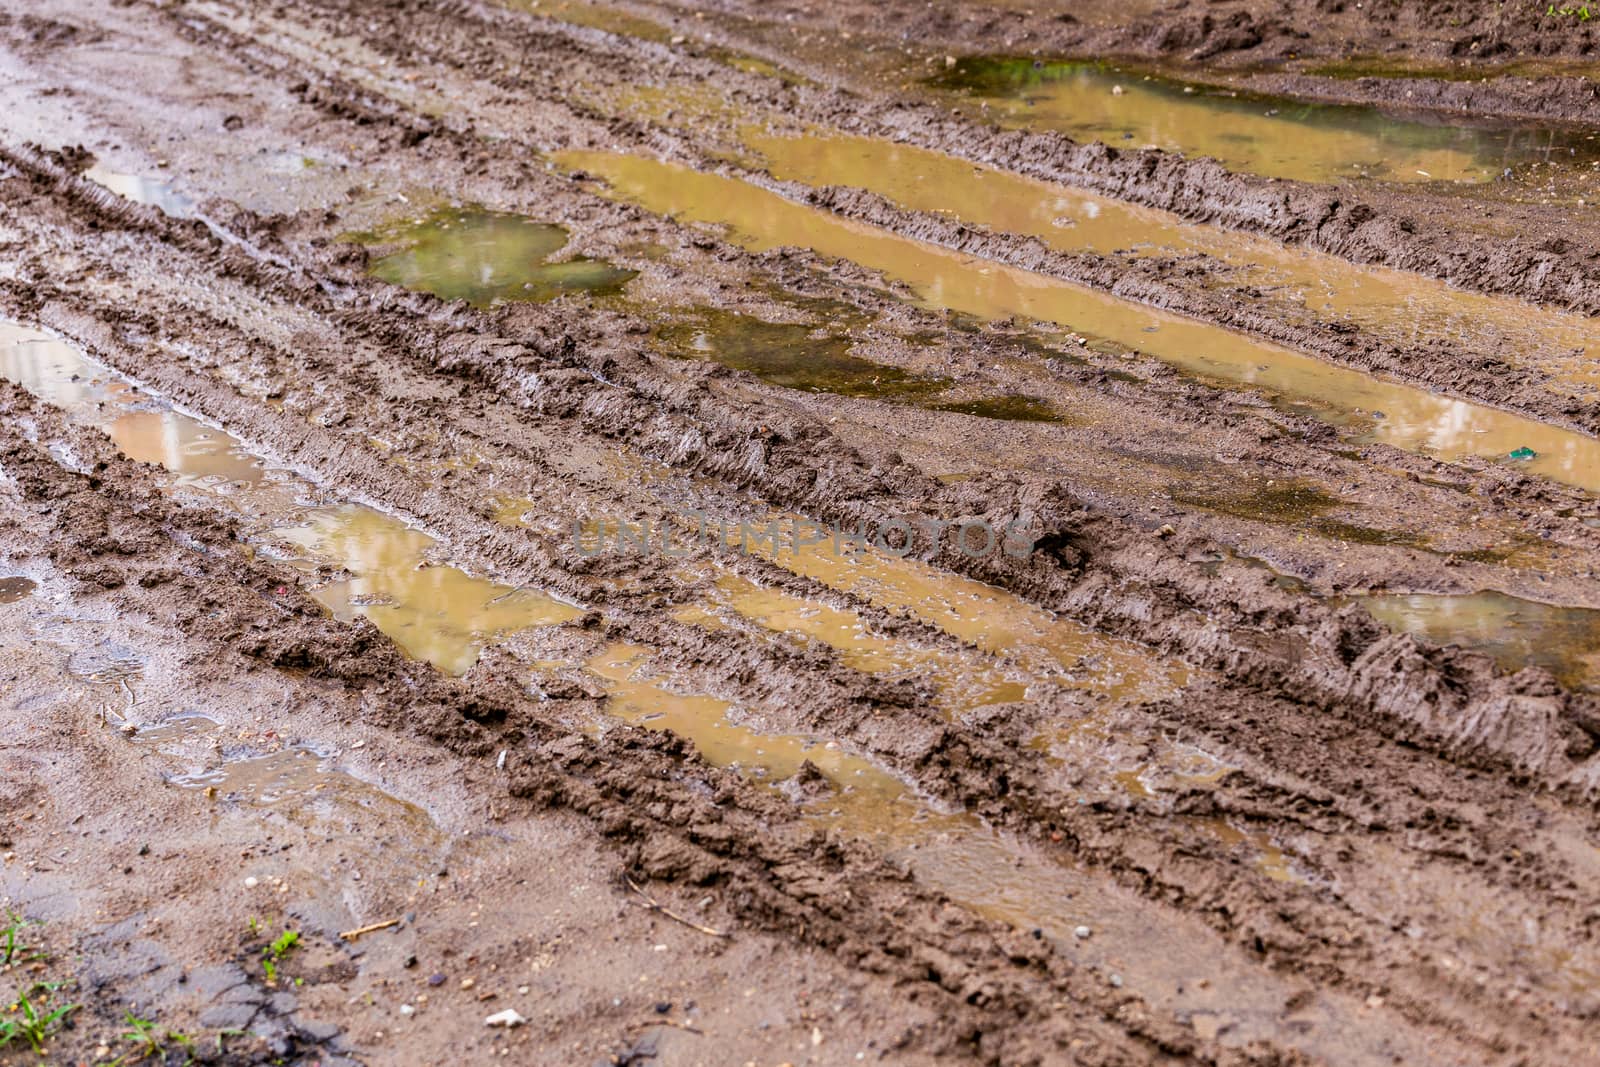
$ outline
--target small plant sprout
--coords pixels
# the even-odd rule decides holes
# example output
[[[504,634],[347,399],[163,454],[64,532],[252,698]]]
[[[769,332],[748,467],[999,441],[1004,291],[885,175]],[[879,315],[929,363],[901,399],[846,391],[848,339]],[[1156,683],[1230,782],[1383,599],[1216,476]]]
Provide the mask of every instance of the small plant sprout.
[[[15,913],[7,911],[8,925],[0,929],[0,966],[22,963],[43,958],[43,953],[31,949],[24,944],[21,934],[22,929],[34,924]]]
[[[162,1044],[157,1034],[154,1021],[139,1018],[130,1010],[125,1012],[125,1021],[131,1029],[121,1035],[123,1039],[135,1045],[136,1059],[159,1055],[162,1049]]]
[[[58,988],[57,984],[38,983],[28,991],[20,993],[8,1010],[17,1017],[0,1020],[0,1049],[17,1040],[25,1040],[36,1053],[43,1055],[45,1040],[58,1029],[60,1022],[80,1005],[70,1004],[51,1009],[43,1003],[35,1004],[30,998],[29,993],[43,993],[41,1001],[46,1000]]]
[[[270,944],[263,949],[263,968],[268,984],[275,984],[277,980],[277,966],[297,945],[300,938],[298,931],[286,930]]]
[[[125,1020],[130,1029],[122,1034],[122,1039],[135,1046],[131,1060],[121,1057],[114,1063],[121,1064],[138,1062],[147,1058],[162,1059],[173,1046],[185,1052],[185,1064],[193,1063],[195,1042],[189,1035],[171,1030],[160,1031],[154,1021],[140,1018],[131,1011],[125,1011]]]

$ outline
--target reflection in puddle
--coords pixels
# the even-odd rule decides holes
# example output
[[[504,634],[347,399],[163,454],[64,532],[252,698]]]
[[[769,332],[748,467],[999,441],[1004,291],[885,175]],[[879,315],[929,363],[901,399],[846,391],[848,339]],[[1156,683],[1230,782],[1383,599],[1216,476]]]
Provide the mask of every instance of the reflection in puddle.
[[[37,587],[37,583],[31,579],[24,577],[0,577],[0,604],[11,604],[24,600],[33,594]]]
[[[1528,126],[1454,126],[1388,116],[1373,108],[1319,104],[1212,89],[1090,63],[1046,63],[1025,59],[967,58],[931,81],[934,86],[985,100],[989,114],[1012,126],[1059,130],[1081,141],[1102,141],[1114,147],[1157,147],[1191,156],[1213,156],[1232,170],[1317,182],[1364,177],[1403,182],[1430,181],[1485,182],[1507,167],[1565,152],[1570,140],[1553,130]]]
[[[313,595],[343,621],[365,616],[413,658],[427,661],[450,674],[463,675],[476,661],[483,647],[499,638],[524,629],[568,621],[582,614],[581,610],[534,591],[514,589],[466,574],[457,568],[427,564],[425,554],[433,539],[390,516],[357,505],[313,511],[306,525],[274,530],[273,537],[305,549],[307,559],[348,569],[359,576],[314,590]]]
[[[214,789],[219,797],[244,801],[251,804],[270,805],[290,797],[312,795],[324,789],[330,777],[329,761],[306,749],[289,748],[273,754],[232,762],[213,770],[173,776],[170,781],[184,789]]]
[[[267,536],[302,549],[301,562],[352,571],[356,578],[312,592],[341,619],[362,613],[406,652],[449,673],[465,673],[493,639],[529,627],[560,622],[577,616],[579,610],[534,592],[513,590],[448,566],[427,566],[422,556],[434,540],[397,519],[364,507],[312,508],[301,502],[300,495],[314,489],[285,472],[269,470],[230,435],[166,407],[154,407],[150,399],[67,343],[33,330],[0,322],[0,375],[105,430],[129,458],[159,464],[177,476],[176,485],[205,491],[231,504],[259,529],[282,523]]]
[[[218,721],[202,714],[185,714],[166,719],[160,722],[140,726],[129,738],[134,743],[151,745],[158,748],[182,744],[188,741],[208,737],[217,733],[222,726]]]
[[[890,557],[874,551],[838,551],[827,542],[802,546],[802,552],[771,553],[766,545],[751,543],[752,554],[764,555],[779,566],[891,612],[907,612],[988,654],[1008,659],[1024,671],[1076,687],[1092,687],[1117,700],[1153,700],[1171,696],[1188,681],[1187,670],[1179,663],[1161,660],[1137,644],[1107,636],[1067,619],[1062,619],[1000,589],[942,571],[915,560]]]
[[[238,495],[234,505],[248,511],[272,511],[289,505],[287,478],[280,472],[271,472],[230,435],[157,403],[102,366],[87,359],[75,346],[41,332],[0,322],[0,375],[54,406],[63,408],[105,432],[127,458],[160,465],[177,475],[176,485],[197,487],[222,496]]]
[[[807,760],[820,769],[836,786],[875,798],[877,804],[894,803],[906,793],[905,785],[867,761],[843,752],[838,745],[791,735],[763,734],[729,720],[730,704],[709,696],[678,694],[651,680],[643,668],[651,653],[644,647],[618,644],[607,649],[588,663],[589,670],[605,681],[610,700],[608,711],[624,720],[656,730],[668,730],[693,741],[704,759],[716,766],[733,767],[772,783],[795,776]]]
[[[854,261],[912,286],[930,304],[994,320],[1016,315],[1072,327],[1171,363],[1193,373],[1312,402],[1339,422],[1348,422],[1372,440],[1450,460],[1468,457],[1505,458],[1520,448],[1532,449],[1534,456],[1518,462],[1527,470],[1591,490],[1600,490],[1600,440],[1527,418],[1384,380],[1194,320],[1128,302],[1052,278],[969,257],[806,207],[747,183],[641,157],[591,152],[566,152],[561,162],[604,177],[621,195],[652,210],[690,220],[730,225],[733,239],[755,251],[790,245],[810,248],[823,255]]]
[[[192,200],[176,192],[166,182],[111,170],[97,163],[83,173],[84,177],[104,187],[115,194],[135,203],[154,206],[172,217],[186,219],[195,216],[195,206]]]
[[[1531,665],[1548,668],[1565,687],[1600,692],[1600,610],[1557,606],[1518,598],[1492,590],[1468,595],[1370,595],[1358,600],[1379,621],[1391,628],[1416,634],[1436,644],[1454,643],[1490,654],[1505,670],[1515,671]]]
[[[1522,301],[1467,292],[1418,274],[1370,266],[1207,225],[1187,223],[1170,214],[977,165],[941,153],[871,138],[837,135],[776,136],[748,126],[740,134],[775,177],[818,186],[846,185],[869,189],[909,209],[949,215],[1000,232],[1036,237],[1049,247],[1068,253],[1129,251],[1177,255],[1207,254],[1238,270],[1239,281],[1267,288],[1302,304],[1314,314],[1397,335],[1413,343],[1446,340],[1492,352],[1512,361],[1535,358],[1558,365],[1563,378],[1594,389],[1600,373],[1583,353],[1594,345],[1592,325],[1582,316],[1542,308]]]
[[[426,863],[443,843],[443,836],[428,812],[334,766],[332,760],[306,748],[290,747],[273,753],[230,761],[215,769],[175,775],[168,780],[181,789],[203,791],[212,801],[267,809],[305,829],[354,834],[369,861],[401,872],[401,883],[415,877],[415,870],[406,870],[406,864]]]
[[[615,293],[638,273],[582,256],[555,263],[545,262],[568,243],[567,230],[515,214],[472,208],[442,208],[424,217],[391,226],[372,234],[355,235],[355,239],[367,244],[404,246],[374,260],[369,272],[387,282],[431,293],[445,300],[461,299],[481,308],[509,301],[542,302],[568,292]]]
[[[142,676],[145,664],[145,656],[137,650],[110,640],[106,640],[94,646],[77,650],[72,654],[67,667],[70,674],[86,682],[101,684],[119,683]]]
[[[628,13],[610,4],[586,2],[586,0],[507,0],[508,6],[519,8],[533,14],[608,33],[662,43],[668,42],[673,35],[665,26]]]
[[[840,652],[843,662],[854,669],[891,678],[932,677],[952,715],[974,707],[1026,699],[1026,686],[978,657],[918,645],[903,639],[886,637],[873,631],[857,612],[822,604],[761,586],[738,575],[727,574],[715,582],[716,602],[772,631],[817,640]]]
[[[707,696],[678,694],[647,678],[644,667],[649,649],[616,644],[590,662],[589,669],[603,679],[611,696],[610,713],[651,729],[668,729],[689,740],[714,765],[733,767],[769,784],[804,776],[807,760],[831,783],[825,794],[806,803],[811,820],[844,836],[870,843],[929,887],[974,912],[1053,941],[1069,959],[1130,984],[1147,1002],[1185,1017],[1224,1012],[1232,1023],[1220,1037],[1223,1045],[1240,1046],[1267,1036],[1312,1051],[1355,1040],[1366,1057],[1379,1051],[1349,998],[1305,989],[1294,1027],[1284,1028],[1282,1005],[1299,990],[1223,946],[1215,934],[1191,917],[1163,911],[1154,923],[1159,908],[1073,865],[998,833],[971,815],[940,813],[883,770],[830,744],[793,736],[759,734],[729,720],[730,704]],[[1434,1062],[1421,1048],[1406,1048],[1407,1062]],[[1089,926],[1091,938],[1076,936],[1079,926]]]

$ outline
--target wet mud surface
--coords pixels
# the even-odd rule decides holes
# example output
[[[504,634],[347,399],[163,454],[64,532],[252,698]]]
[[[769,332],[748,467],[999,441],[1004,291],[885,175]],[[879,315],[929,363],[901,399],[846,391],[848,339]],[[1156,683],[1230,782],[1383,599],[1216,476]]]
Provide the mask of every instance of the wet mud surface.
[[[47,1036],[52,1060],[103,1064],[136,1051],[130,1012],[176,1057],[224,1063],[1591,1063],[1600,992],[1600,682],[1600,453],[1587,159],[1519,158],[1492,181],[1482,131],[1463,141],[1425,98],[1398,127],[1375,112],[1353,130],[1398,137],[1410,171],[1326,172],[1348,140],[1283,179],[1249,154],[1204,163],[1103,127],[1059,127],[953,82],[984,55],[1182,60],[1196,99],[1228,82],[1354,106],[1311,68],[1409,41],[1408,63],[1579,60],[1583,39],[1462,9],[1463,28],[1396,12],[1153,8],[1135,35],[1123,10],[775,5],[313,4],[185,3],[36,5],[0,20],[0,709],[0,905],[27,920],[39,957],[0,975],[0,996],[77,1005]],[[1505,120],[1574,121],[1567,75],[1518,76],[1529,92],[1473,81]],[[1264,115],[1252,154],[1292,136]]]

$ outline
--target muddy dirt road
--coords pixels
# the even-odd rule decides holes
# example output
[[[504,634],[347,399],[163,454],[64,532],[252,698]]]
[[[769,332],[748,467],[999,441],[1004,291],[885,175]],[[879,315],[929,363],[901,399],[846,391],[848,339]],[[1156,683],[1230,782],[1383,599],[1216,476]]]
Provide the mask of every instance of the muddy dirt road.
[[[459,1063],[1600,1064],[1600,350],[1600,153],[1589,22],[1532,5],[1272,4],[461,2],[26,1],[0,13],[0,1016],[0,1063]]]

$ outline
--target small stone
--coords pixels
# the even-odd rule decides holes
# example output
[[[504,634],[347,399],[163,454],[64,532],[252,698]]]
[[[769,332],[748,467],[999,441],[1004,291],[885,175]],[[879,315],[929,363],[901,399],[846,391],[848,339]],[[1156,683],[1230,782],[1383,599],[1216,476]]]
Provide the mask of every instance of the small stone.
[[[253,876],[249,876],[244,881],[245,888],[254,888],[259,885],[258,879]]]
[[[469,977],[461,980],[460,987],[463,990],[471,990],[475,985],[475,980]]]
[[[440,973],[436,973],[429,976],[427,981],[429,986],[437,987],[443,984],[446,980],[446,976]]]
[[[1155,532],[1158,537],[1164,538],[1173,536],[1176,532],[1175,527],[1170,524],[1164,524]]]
[[[414,1014],[416,1009],[411,1004],[403,1004],[399,1006],[399,1011],[402,1016],[410,1016]]]
[[[1117,96],[1124,95],[1125,89],[1119,84],[1113,86],[1111,90],[1112,95]]]
[[[1110,985],[1116,988],[1122,988],[1124,981],[1121,975],[1113,973],[1109,978]]]
[[[670,39],[670,44],[675,45],[683,45],[686,41],[686,37],[683,35],[673,35]]]
[[[513,1009],[507,1009],[501,1012],[486,1017],[484,1021],[485,1025],[491,1027],[504,1027],[510,1029],[521,1025],[526,1022],[525,1018]]]
[[[1075,937],[1079,939],[1086,939],[1090,937],[1092,933],[1091,929],[1085,925],[1078,925],[1073,932]]]
[[[672,1006],[670,1002],[664,1001],[655,1002],[654,1009],[658,1014],[665,1014],[669,1012]]]

